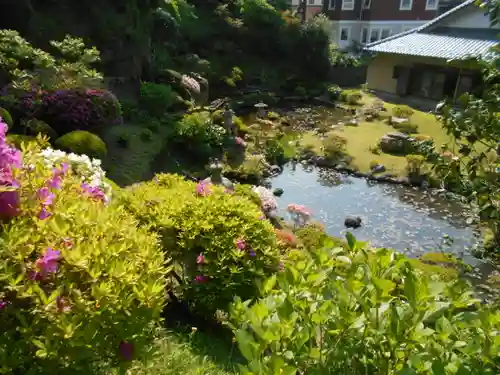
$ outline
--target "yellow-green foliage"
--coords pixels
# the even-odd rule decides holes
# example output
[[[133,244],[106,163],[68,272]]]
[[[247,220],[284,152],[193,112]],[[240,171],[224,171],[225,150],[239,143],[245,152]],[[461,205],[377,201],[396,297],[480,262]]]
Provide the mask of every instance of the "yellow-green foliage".
[[[200,185],[183,179],[179,176],[162,174],[155,177],[153,181],[142,183],[129,188],[120,198],[121,203],[143,223],[153,231],[161,234],[165,252],[182,268],[182,278],[184,282],[179,291],[184,299],[190,302],[193,307],[207,313],[213,313],[216,309],[227,310],[228,305],[236,295],[245,299],[255,297],[259,293],[254,283],[277,270],[279,261],[275,235],[272,225],[266,220],[262,220],[262,213],[254,202],[241,196],[234,196],[223,188],[210,185]],[[199,189],[206,189],[204,195]]]
[[[105,156],[107,152],[106,145],[100,137],[90,132],[77,130],[66,134],[62,136],[55,141],[55,145],[62,150],[72,152],[78,154],[85,154],[90,157],[101,158]]]
[[[31,146],[31,152],[25,152],[24,162],[36,167],[19,173],[21,213],[3,226],[1,234],[0,263],[0,299],[4,304],[0,312],[2,334],[0,338],[0,373],[41,374],[96,374],[96,366],[109,366],[120,362],[120,347],[127,343],[133,345],[135,357],[139,358],[148,350],[164,304],[164,258],[157,236],[143,228],[120,205],[112,203],[108,206],[84,193],[80,187],[80,179],[68,172],[63,178],[60,189],[49,188],[55,195],[53,203],[45,202],[53,216],[44,219],[39,216],[41,205],[41,191],[53,175],[35,155],[38,150]],[[44,255],[50,249],[59,252],[59,256],[52,260],[52,269],[44,267]]]
[[[396,105],[392,110],[393,115],[397,117],[408,118],[412,116],[414,114],[414,110],[410,107],[406,105]]]
[[[341,100],[351,105],[356,105],[360,104],[360,102],[363,96],[362,97],[362,92],[359,90],[351,89],[347,89],[349,90],[343,90],[340,95]]]
[[[21,144],[25,144],[33,142],[36,142],[36,138],[32,136],[23,135],[19,134],[9,134],[6,139],[7,143],[14,146],[19,149],[21,149]]]
[[[333,132],[330,132],[327,137],[323,142],[324,152],[326,157],[332,160],[337,160],[342,157],[345,153],[347,143],[347,139],[340,135]]]

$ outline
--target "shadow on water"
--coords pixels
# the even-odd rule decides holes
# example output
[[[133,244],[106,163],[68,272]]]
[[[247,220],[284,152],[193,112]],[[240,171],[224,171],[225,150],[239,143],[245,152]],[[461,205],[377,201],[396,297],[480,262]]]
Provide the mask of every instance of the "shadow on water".
[[[467,224],[471,209],[458,201],[450,200],[438,195],[407,187],[372,183],[364,179],[351,177],[329,170],[308,167],[304,168],[300,165],[295,168],[287,166],[282,174],[272,179],[273,187],[284,189],[285,194],[279,200],[283,215],[287,205],[291,203],[303,204],[312,210],[315,219],[323,223],[329,234],[336,236],[342,236],[347,232],[343,222],[346,216],[361,216],[364,225],[352,232],[361,240],[368,241],[375,246],[394,248],[415,257],[426,252],[447,251],[463,257],[466,250],[477,243],[476,230]],[[443,249],[444,241],[448,236],[454,240]]]

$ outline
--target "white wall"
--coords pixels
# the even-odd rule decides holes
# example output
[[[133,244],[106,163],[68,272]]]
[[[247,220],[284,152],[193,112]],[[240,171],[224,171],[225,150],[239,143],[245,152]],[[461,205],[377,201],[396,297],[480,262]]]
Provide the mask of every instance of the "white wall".
[[[439,22],[436,26],[450,27],[465,28],[490,28],[490,21],[488,16],[483,13],[485,12],[475,6],[469,6],[467,8],[457,12],[441,22]],[[500,28],[500,25],[495,25],[494,28]]]
[[[307,7],[308,6],[322,6],[323,2],[323,0],[314,0],[314,1],[312,4],[310,0],[306,0]],[[292,7],[293,6],[297,6],[300,4],[301,0],[291,0]]]
[[[423,25],[427,21],[332,21],[332,34],[331,36],[332,42],[337,44],[343,48],[349,47],[353,40],[361,43],[362,29],[367,27],[368,33],[368,42],[370,42],[370,37],[372,30],[378,30],[378,36],[380,40],[382,29],[390,29],[390,35],[394,35],[413,28]],[[340,41],[340,37],[342,28],[349,28],[349,42]]]

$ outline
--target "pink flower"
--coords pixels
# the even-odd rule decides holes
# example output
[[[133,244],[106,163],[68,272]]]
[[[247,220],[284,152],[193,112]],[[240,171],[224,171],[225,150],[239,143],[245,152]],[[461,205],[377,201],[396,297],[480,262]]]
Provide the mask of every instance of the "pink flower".
[[[265,215],[261,215],[259,218],[259,220],[265,220],[266,218],[266,216]]]
[[[198,264],[202,264],[205,263],[205,256],[204,258],[203,254],[200,253],[196,260],[197,265]]]
[[[197,184],[196,189],[196,193],[201,196],[207,196],[211,194],[212,192],[210,183],[201,182]]]
[[[106,198],[104,192],[99,187],[91,186],[85,183],[82,183],[81,187],[84,193],[88,195],[93,199],[105,202]]]
[[[242,147],[246,147],[246,142],[240,137],[235,137],[235,143],[240,146]]]
[[[69,164],[63,162],[59,168],[54,168],[52,177],[48,182],[48,186],[51,188],[56,189],[60,189],[62,184],[62,179],[67,173],[69,169]]]
[[[0,300],[0,310],[4,309],[8,304],[9,303],[3,300]]]
[[[208,281],[208,278],[206,276],[202,275],[199,275],[195,277],[194,282],[200,284],[204,283]]]
[[[52,213],[47,210],[45,206],[42,206],[42,207],[38,215],[38,218],[41,220],[45,220],[51,217],[52,215]]]
[[[48,181],[47,185],[51,188],[56,189],[60,189],[62,184],[62,177],[59,175],[55,175]]]
[[[53,202],[55,197],[55,194],[50,191],[48,187],[43,187],[38,190],[38,196],[41,202],[42,206],[48,206],[52,205]]]
[[[60,259],[61,255],[60,251],[56,251],[49,247],[46,250],[43,256],[37,259],[36,265],[42,277],[44,277],[48,274],[57,272],[58,267],[58,263]]]
[[[37,281],[41,280],[42,278],[42,274],[41,276],[40,272],[31,271],[28,276],[30,280]]]
[[[236,247],[240,250],[244,250],[246,246],[246,243],[244,239],[240,238],[236,241]]]
[[[119,346],[119,350],[121,358],[126,361],[130,361],[133,359],[134,355],[134,345],[125,341],[121,341]]]

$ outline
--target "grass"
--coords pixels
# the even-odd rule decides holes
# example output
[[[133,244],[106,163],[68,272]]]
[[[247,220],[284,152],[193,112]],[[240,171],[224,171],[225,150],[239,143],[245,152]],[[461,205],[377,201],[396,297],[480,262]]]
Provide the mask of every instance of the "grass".
[[[369,172],[371,162],[374,161],[385,166],[387,171],[395,175],[402,176],[406,174],[405,169],[407,164],[404,156],[399,156],[382,153],[374,154],[371,150],[375,148],[381,138],[386,134],[397,130],[385,122],[387,116],[384,116],[371,122],[362,121],[358,126],[347,126],[335,131],[347,139],[347,148],[346,152],[353,158],[352,164],[358,168],[361,172]],[[411,122],[418,125],[419,134],[430,136],[434,140],[437,145],[448,144],[451,140],[442,127],[440,123],[433,114],[420,111],[414,109],[414,113],[411,118]],[[368,104],[376,99],[373,95],[364,94],[361,104]],[[383,103],[387,114],[391,114],[393,108],[397,105],[390,103]]]
[[[139,363],[128,370],[128,374],[132,375],[230,375],[237,374],[234,363],[233,352],[236,352],[236,348],[222,341],[218,338],[203,332],[186,332],[164,331],[152,349],[154,353],[151,359],[144,363]]]

